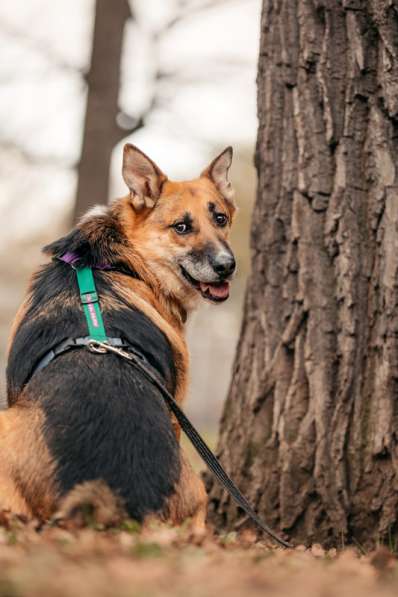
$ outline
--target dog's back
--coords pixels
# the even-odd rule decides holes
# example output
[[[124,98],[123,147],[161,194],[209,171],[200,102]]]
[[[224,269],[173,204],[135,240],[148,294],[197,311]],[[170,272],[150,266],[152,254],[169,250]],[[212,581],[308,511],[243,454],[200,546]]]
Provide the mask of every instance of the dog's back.
[[[53,360],[48,366],[32,375],[38,361],[53,347],[66,339],[87,336],[87,329],[79,299],[75,273],[66,263],[52,262],[41,270],[34,279],[27,309],[18,327],[10,350],[7,374],[10,404],[24,404],[23,408],[37,412],[34,419],[39,422],[37,432],[46,455],[41,473],[39,463],[34,463],[35,473],[41,477],[21,488],[23,494],[32,493],[32,487],[50,485],[55,502],[78,484],[101,478],[122,499],[129,515],[140,521],[149,512],[162,512],[179,479],[180,465],[179,448],[167,410],[158,391],[140,372],[111,354],[103,355],[94,354],[85,349],[74,349]],[[141,350],[148,361],[162,376],[171,392],[175,389],[175,370],[172,350],[164,334],[142,313],[125,304],[112,287],[112,273],[96,271],[95,276],[107,332],[110,337],[121,337]],[[42,496],[25,495],[26,499],[32,506],[37,501],[37,514],[41,514],[43,503]],[[18,459],[14,459],[14,476],[18,479]],[[30,455],[32,459],[40,458],[43,448]],[[53,473],[48,480],[50,459]]]

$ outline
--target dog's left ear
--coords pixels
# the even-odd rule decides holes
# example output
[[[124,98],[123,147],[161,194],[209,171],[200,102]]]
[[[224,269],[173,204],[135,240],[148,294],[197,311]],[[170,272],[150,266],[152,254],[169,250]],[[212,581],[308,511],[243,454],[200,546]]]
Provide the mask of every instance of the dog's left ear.
[[[234,192],[231,184],[228,179],[228,175],[229,169],[232,163],[233,151],[232,147],[229,146],[211,162],[209,166],[202,172],[201,176],[209,178],[214,183],[218,190],[223,196],[233,210],[235,210],[235,205],[233,200]]]
[[[145,208],[149,209],[153,207],[160,196],[163,183],[168,179],[157,165],[145,154],[135,146],[131,144],[126,144],[124,148],[122,174],[125,181],[130,190],[132,207],[138,212]]]

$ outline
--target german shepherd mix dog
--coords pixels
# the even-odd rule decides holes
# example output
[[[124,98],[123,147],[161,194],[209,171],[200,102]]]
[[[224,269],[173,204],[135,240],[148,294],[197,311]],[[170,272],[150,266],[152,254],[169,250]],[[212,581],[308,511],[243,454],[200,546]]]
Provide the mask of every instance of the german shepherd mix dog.
[[[65,511],[69,512],[90,495],[105,503],[108,495],[130,517],[144,522],[151,516],[177,525],[190,516],[194,533],[204,531],[207,501],[204,485],[190,467],[179,446],[179,429],[163,402],[160,392],[141,372],[114,354],[96,354],[83,347],[70,349],[43,365],[49,354],[66,340],[87,337],[87,325],[80,300],[74,266],[92,266],[105,326],[108,336],[120,338],[138,351],[155,370],[179,403],[183,401],[187,384],[188,357],[183,323],[200,298],[215,302],[227,300],[229,293],[229,281],[235,269],[235,261],[227,240],[235,209],[228,174],[232,158],[231,147],[222,152],[197,179],[186,182],[171,182],[153,161],[132,144],[124,147],[123,176],[130,194],[107,207],[91,209],[71,233],[43,249],[53,259],[33,276],[27,297],[17,314],[11,333],[7,374],[9,408],[0,414],[0,508],[45,520]]]

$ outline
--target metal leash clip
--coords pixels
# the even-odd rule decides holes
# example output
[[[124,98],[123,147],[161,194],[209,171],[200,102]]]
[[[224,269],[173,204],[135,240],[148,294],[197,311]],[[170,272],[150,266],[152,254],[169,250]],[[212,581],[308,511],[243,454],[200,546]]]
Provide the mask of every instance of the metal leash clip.
[[[93,340],[88,343],[88,347],[90,351],[99,354],[104,354],[108,352],[114,353],[128,360],[133,360],[130,354],[126,351],[122,349],[104,342]]]
[[[103,342],[92,340],[86,345],[91,352],[99,354],[104,354],[109,351],[107,350],[111,347],[109,345]]]

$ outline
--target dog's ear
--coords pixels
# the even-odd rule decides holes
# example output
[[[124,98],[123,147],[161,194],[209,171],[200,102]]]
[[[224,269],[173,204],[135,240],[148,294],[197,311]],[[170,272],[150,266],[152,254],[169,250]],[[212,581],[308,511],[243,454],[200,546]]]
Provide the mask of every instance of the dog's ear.
[[[229,146],[211,162],[209,166],[202,172],[201,176],[209,178],[215,185],[233,210],[235,209],[234,200],[233,202],[234,192],[232,186],[228,179],[228,174],[232,161],[233,153],[233,149]]]
[[[162,184],[168,179],[155,163],[145,154],[135,146],[131,144],[125,144],[124,149],[122,173],[124,180],[129,188],[130,192],[132,206],[137,211],[141,211],[145,208],[150,209],[154,206],[161,193]]]

